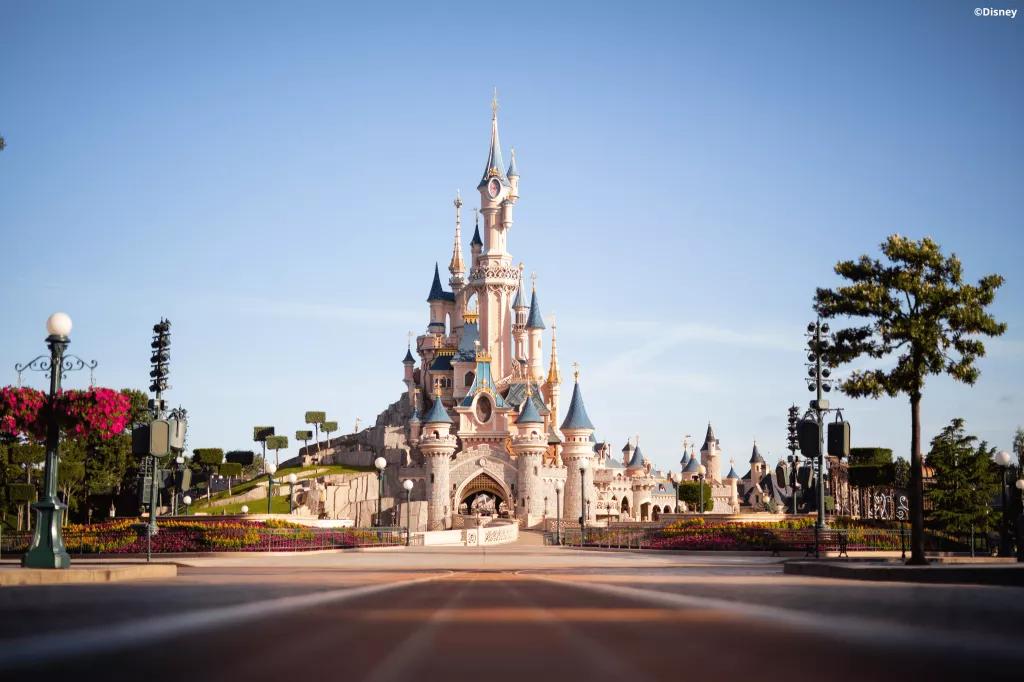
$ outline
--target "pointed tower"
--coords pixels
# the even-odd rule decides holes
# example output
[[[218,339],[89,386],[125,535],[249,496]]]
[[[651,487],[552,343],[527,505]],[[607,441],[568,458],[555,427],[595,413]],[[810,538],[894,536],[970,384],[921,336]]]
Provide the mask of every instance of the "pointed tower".
[[[461,213],[462,201],[459,192],[454,200],[455,214],[455,231],[452,257],[450,262],[449,269],[451,275],[450,284],[457,296],[459,290],[464,284],[465,265],[463,259],[461,248]]]
[[[450,301],[454,298],[451,292],[444,292],[439,275],[439,266],[435,262],[435,270],[429,294],[427,299],[430,309],[430,320],[427,331],[430,334],[445,334],[445,314],[446,303]]]
[[[475,220],[475,227],[473,236],[470,243],[471,251],[471,267],[474,268],[477,266],[482,252],[483,242],[480,235],[479,224],[479,209],[474,208]]]
[[[719,443],[709,422],[705,440],[701,450],[701,463],[707,468],[707,480],[713,484],[721,482],[721,464],[720,460],[721,454]]]
[[[547,448],[547,436],[544,427],[544,420],[535,403],[536,399],[527,383],[527,394],[516,422],[517,434],[512,440],[512,452],[517,456],[518,480],[518,494],[521,498],[516,501],[517,514],[527,528],[542,518],[544,513],[544,492],[541,471],[542,458]]]
[[[514,357],[516,361],[526,361],[528,357],[527,336],[526,326],[528,310],[524,293],[523,273],[524,267],[521,262],[518,267],[519,273],[519,284],[512,305],[512,311],[514,319],[513,326],[513,336],[515,344]]]
[[[450,514],[449,480],[450,458],[454,454],[457,444],[456,436],[451,434],[452,420],[442,403],[440,389],[435,394],[431,408],[422,419],[422,428],[419,447],[425,461],[427,477],[428,505],[427,529],[432,530],[441,530],[447,528]]]
[[[528,338],[529,372],[530,379],[540,382],[543,378],[542,334],[545,327],[539,306],[536,288],[536,275],[535,272],[532,276],[532,290],[529,314],[525,325]]]
[[[510,197],[513,201],[518,199],[519,177],[516,162],[516,157],[515,148],[510,149],[511,159],[506,174],[510,184]]]
[[[508,231],[512,223],[512,207],[515,202],[510,196],[511,187],[503,164],[498,133],[496,93],[492,105],[491,138],[485,169],[477,188],[480,193],[480,211],[483,215],[483,250],[471,272],[469,284],[473,286],[480,299],[480,339],[484,350],[493,356],[493,370],[499,380],[511,374],[513,356],[511,295],[517,290],[518,272],[512,265],[511,257],[506,248]]]
[[[551,420],[552,426],[558,423],[559,403],[561,378],[557,355],[557,325],[553,315],[552,317],[552,330],[550,362],[545,389],[547,393],[547,402],[548,408],[551,414]]]
[[[751,467],[751,479],[755,484],[760,482],[767,472],[767,465],[758,448],[755,440],[753,445],[752,452],[749,462]]]
[[[562,452],[562,459],[567,470],[563,506],[563,519],[569,523],[576,523],[584,512],[583,498],[591,500],[591,516],[596,512],[593,484],[593,448],[590,439],[594,429],[585,408],[579,382],[579,367],[575,364],[573,392],[566,417],[560,427],[565,439]]]

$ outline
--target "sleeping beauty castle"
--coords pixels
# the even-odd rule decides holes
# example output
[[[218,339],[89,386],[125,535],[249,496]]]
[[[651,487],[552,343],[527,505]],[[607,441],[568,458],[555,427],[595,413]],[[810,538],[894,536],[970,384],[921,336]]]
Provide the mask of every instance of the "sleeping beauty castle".
[[[455,197],[454,241],[448,268],[448,289],[444,285],[436,263],[427,299],[429,317],[425,331],[411,340],[403,362],[404,395],[377,419],[375,427],[349,437],[387,459],[393,478],[387,479],[385,498],[405,498],[398,486],[405,480],[413,481],[410,496],[419,527],[434,530],[452,528],[458,516],[476,513],[518,519],[522,527],[536,527],[560,517],[566,523],[578,524],[581,514],[591,523],[613,520],[650,520],[676,510],[674,484],[644,457],[638,444],[628,443],[620,459],[611,455],[611,447],[594,439],[595,427],[587,413],[579,370],[574,371],[564,410],[555,320],[542,317],[535,276],[527,290],[523,265],[515,263],[509,249],[515,209],[520,197],[520,177],[513,148],[507,166],[502,158],[496,100],[492,104],[490,147],[477,188],[480,199],[467,259],[463,256],[462,199]],[[737,505],[737,480],[721,479],[716,440],[702,456],[707,459],[707,485],[712,486],[716,507],[729,511]]]

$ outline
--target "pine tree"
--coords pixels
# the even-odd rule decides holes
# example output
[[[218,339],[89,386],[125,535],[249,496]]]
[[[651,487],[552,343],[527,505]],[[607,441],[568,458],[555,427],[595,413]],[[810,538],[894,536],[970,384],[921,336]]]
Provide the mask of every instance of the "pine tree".
[[[996,448],[989,448],[986,442],[978,442],[977,438],[964,432],[964,420],[956,417],[932,440],[927,462],[934,470],[934,482],[924,494],[931,507],[928,516],[929,525],[949,533],[966,534],[972,529],[985,530],[992,527],[995,519],[990,507],[992,498],[997,491],[996,477],[991,461]]]

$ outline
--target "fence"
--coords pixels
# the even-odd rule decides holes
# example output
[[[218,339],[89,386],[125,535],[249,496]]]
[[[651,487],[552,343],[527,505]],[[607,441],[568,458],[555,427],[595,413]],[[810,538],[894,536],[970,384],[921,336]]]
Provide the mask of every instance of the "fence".
[[[562,528],[561,543],[568,546],[582,546],[624,549],[657,549],[711,551],[791,551],[802,550],[816,541],[813,526],[795,529],[759,527],[748,524],[708,524],[691,526],[659,528],[620,527],[604,528]],[[850,551],[898,551],[910,548],[910,528],[833,528],[819,538],[823,549],[839,545]],[[925,533],[925,551],[994,554],[997,543],[988,535],[957,537],[930,532]],[[544,532],[545,544],[555,544],[557,540],[555,532]]]
[[[360,547],[393,546],[405,544],[405,529],[392,527],[364,529],[350,529],[274,527],[249,524],[194,523],[187,527],[163,526],[149,539],[145,525],[136,525],[125,528],[84,527],[64,530],[63,537],[66,550],[73,556],[108,554],[125,555],[141,554],[240,551],[306,551]],[[27,550],[32,538],[32,532],[4,532],[0,540],[0,556],[9,557],[22,554]]]

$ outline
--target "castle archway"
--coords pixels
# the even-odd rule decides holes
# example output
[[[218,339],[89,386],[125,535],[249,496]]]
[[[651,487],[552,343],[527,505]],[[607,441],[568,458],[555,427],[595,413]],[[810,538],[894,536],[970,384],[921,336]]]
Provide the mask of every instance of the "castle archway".
[[[500,508],[503,503],[510,514],[514,508],[509,493],[502,484],[486,472],[480,472],[465,483],[457,493],[458,507],[458,513],[473,513],[474,503],[478,503],[478,508],[485,509],[491,505],[487,501],[487,497],[493,501],[493,515],[498,517]],[[481,511],[482,515],[487,512]]]

